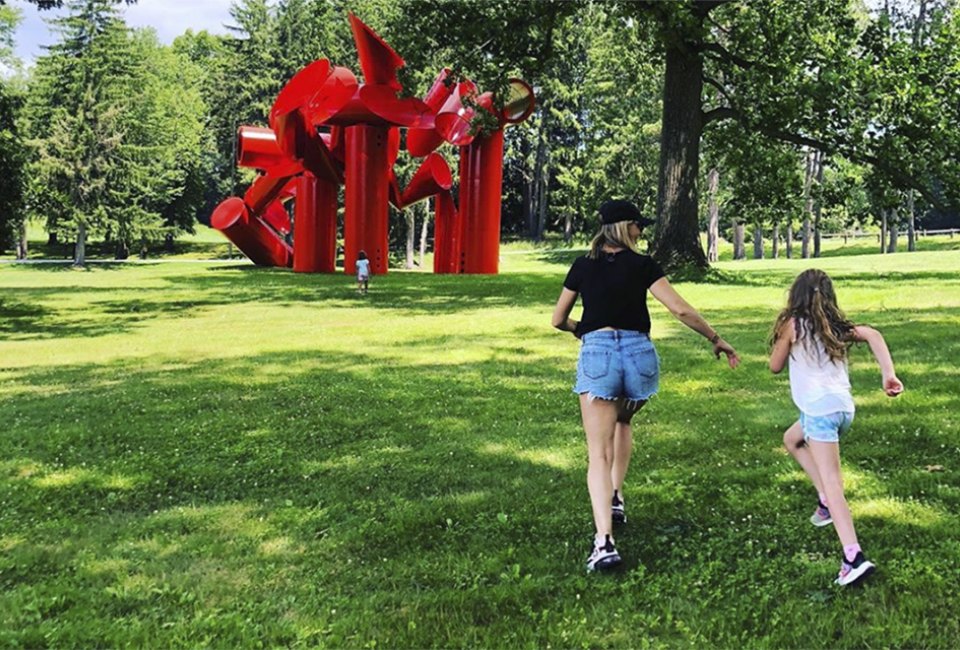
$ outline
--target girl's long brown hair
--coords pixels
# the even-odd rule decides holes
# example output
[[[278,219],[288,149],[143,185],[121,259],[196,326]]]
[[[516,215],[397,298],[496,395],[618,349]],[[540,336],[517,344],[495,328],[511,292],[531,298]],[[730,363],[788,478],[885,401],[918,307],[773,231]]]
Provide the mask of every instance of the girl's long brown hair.
[[[599,232],[593,239],[590,244],[590,249],[587,256],[591,259],[598,259],[601,254],[602,248],[605,244],[614,247],[636,250],[630,242],[629,227],[630,221],[622,221],[611,224],[603,224]]]
[[[846,357],[848,348],[853,342],[851,334],[855,325],[845,315],[838,305],[832,282],[826,273],[817,269],[809,269],[798,275],[790,289],[787,305],[778,316],[770,340],[771,346],[780,337],[784,325],[790,318],[795,319],[797,328],[796,337],[805,346],[810,345],[815,337],[819,337],[832,361],[841,361]]]

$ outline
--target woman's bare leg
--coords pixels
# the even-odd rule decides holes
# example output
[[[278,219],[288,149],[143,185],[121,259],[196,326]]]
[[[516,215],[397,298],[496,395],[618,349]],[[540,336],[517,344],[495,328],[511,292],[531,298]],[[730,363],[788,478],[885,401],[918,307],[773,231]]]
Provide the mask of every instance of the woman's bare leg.
[[[585,393],[580,395],[581,414],[586,437],[588,452],[588,464],[587,481],[595,523],[597,536],[612,534],[612,522],[611,505],[613,489],[611,481],[611,472],[614,454],[614,437],[617,421],[617,407],[615,401],[596,399],[590,399],[589,395]]]
[[[611,477],[613,490],[622,493],[623,484],[628,470],[632,452],[632,427],[630,421],[634,414],[642,408],[646,401],[630,402],[620,399],[617,404],[617,421],[614,438],[614,456],[612,466]]]

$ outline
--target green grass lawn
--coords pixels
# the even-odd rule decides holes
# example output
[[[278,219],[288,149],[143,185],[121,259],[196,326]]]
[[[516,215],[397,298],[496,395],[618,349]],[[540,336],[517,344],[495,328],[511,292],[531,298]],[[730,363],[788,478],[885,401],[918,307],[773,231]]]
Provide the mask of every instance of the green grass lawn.
[[[829,257],[814,262],[835,276],[841,304],[856,321],[875,325],[886,335],[907,393],[894,401],[882,395],[878,370],[865,346],[854,349],[850,366],[859,415],[842,449],[848,494],[862,544],[880,570],[864,587],[844,591],[832,585],[840,559],[834,531],[808,524],[816,496],[782,448],[780,435],[795,417],[786,377],[767,371],[765,339],[792,277],[814,260],[722,261],[706,282],[678,287],[741,352],[745,363],[733,372],[711,357],[707,343],[655,307],[653,335],[662,357],[661,392],[635,420],[635,456],[626,488],[629,524],[616,535],[626,567],[608,576],[583,572],[593,527],[585,484],[585,448],[572,382],[578,342],[549,328],[550,313],[573,253],[513,245],[505,248],[501,275],[459,277],[395,271],[373,278],[370,295],[361,298],[345,275],[311,276],[235,263],[98,265],[82,272],[58,265],[0,265],[0,647],[673,647],[955,648],[960,641],[960,540],[960,250]]]

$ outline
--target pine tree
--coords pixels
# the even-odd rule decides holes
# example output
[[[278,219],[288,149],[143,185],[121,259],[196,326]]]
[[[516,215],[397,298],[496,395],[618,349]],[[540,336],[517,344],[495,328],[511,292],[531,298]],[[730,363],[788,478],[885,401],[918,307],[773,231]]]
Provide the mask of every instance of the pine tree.
[[[110,0],[75,0],[68,4],[69,15],[52,21],[62,40],[37,62],[34,81],[25,110],[25,122],[32,154],[29,166],[28,200],[31,211],[46,218],[48,231],[75,236],[74,264],[82,265],[85,260],[87,239],[91,234],[115,232],[108,188],[109,179],[122,177],[121,146],[123,135],[119,118],[127,79],[123,78],[130,61],[123,57],[128,32]]]

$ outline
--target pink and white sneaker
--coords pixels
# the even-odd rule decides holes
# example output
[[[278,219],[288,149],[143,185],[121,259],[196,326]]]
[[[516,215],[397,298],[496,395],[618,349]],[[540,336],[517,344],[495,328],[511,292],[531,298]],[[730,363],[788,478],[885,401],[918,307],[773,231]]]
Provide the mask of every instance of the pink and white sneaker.
[[[855,585],[875,571],[876,567],[873,563],[867,560],[862,552],[858,552],[853,560],[849,562],[844,558],[841,564],[840,571],[835,583],[842,586],[850,586]]]

